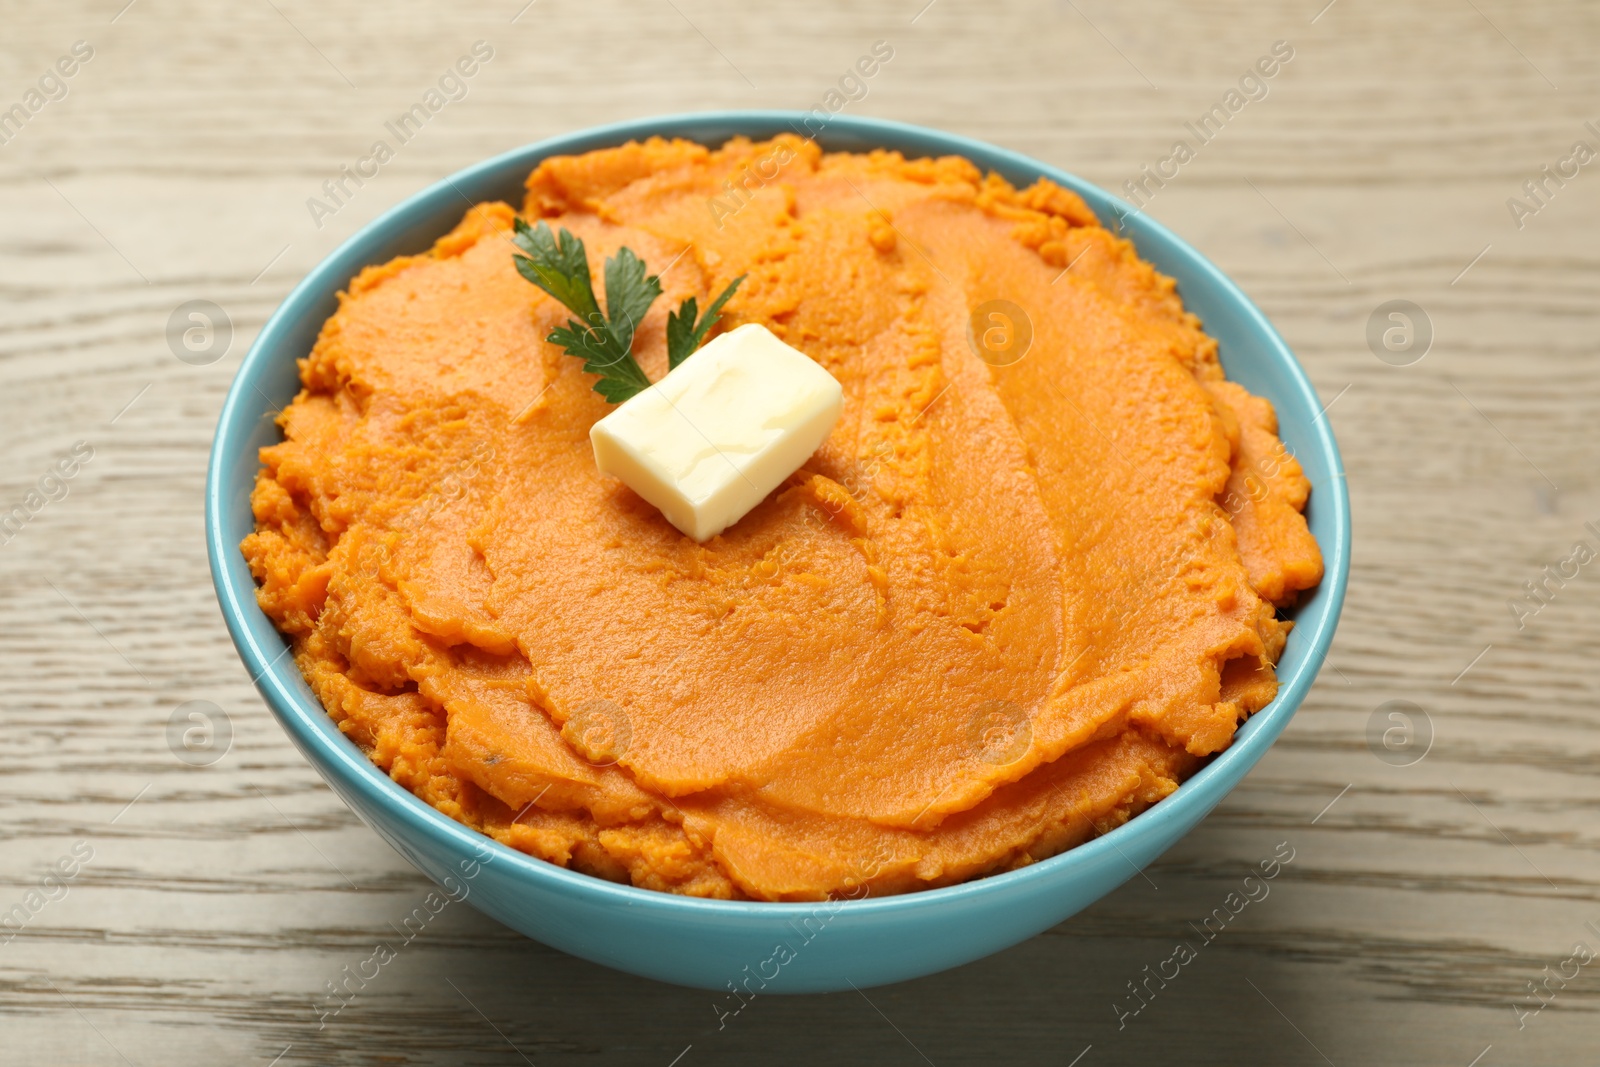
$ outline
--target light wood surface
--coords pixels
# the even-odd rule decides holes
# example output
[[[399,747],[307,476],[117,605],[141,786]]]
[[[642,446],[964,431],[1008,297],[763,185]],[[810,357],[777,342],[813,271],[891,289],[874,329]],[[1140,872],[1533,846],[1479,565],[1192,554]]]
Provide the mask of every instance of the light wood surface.
[[[82,440],[94,455],[0,551],[0,910],[40,904],[16,933],[0,930],[0,1062],[24,1064],[559,1064],[860,1063],[1569,1065],[1595,1062],[1600,960],[1580,968],[1537,1016],[1528,986],[1562,970],[1579,940],[1600,951],[1600,733],[1595,706],[1600,562],[1585,568],[1519,629],[1507,604],[1600,520],[1595,464],[1600,435],[1600,161],[1583,169],[1518,229],[1505,201],[1582,139],[1598,148],[1600,7],[1568,0],[1347,0],[1280,3],[1075,0],[787,3],[502,1],[379,5],[340,0],[88,0],[0,5],[0,108],[10,107],[79,39],[95,53],[0,152],[0,514]],[[206,454],[222,395],[257,329],[297,279],[353,230],[423,185],[485,156],[556,133],[649,113],[740,106],[809,106],[879,38],[896,54],[852,110],[987,138],[1120,190],[1281,38],[1295,57],[1157,196],[1148,209],[1230,272],[1280,326],[1324,397],[1348,464],[1357,546],[1348,606],[1328,667],[1282,740],[1216,813],[1168,855],[1087,912],[1014,949],[949,973],[864,994],[759,1001],[719,1033],[710,996],[620,975],[531,943],[465,907],[451,907],[343,1012],[318,1024],[325,984],[365,957],[428,885],[349,813],[293,750],[254,692],[223,631],[204,560],[201,503]],[[304,204],[480,38],[496,53],[454,102],[318,229]],[[1296,855],[1272,886],[1121,1030],[1114,1005],[1283,841]],[[1420,363],[1390,367],[1367,348],[1368,315],[1391,298],[1425,307],[1437,336]],[[191,298],[217,302],[236,329],[225,358],[193,367],[168,350],[167,317]],[[168,746],[168,718],[187,701],[212,701],[232,725],[232,748],[211,766],[187,767]],[[1374,710],[1399,698],[1425,709],[1435,738],[1420,763],[1393,767],[1368,748]],[[55,862],[93,856],[38,897]]]

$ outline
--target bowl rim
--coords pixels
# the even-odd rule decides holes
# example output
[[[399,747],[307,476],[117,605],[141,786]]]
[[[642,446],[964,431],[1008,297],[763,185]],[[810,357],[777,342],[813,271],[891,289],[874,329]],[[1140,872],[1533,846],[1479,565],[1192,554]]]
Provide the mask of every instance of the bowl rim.
[[[225,541],[229,456],[248,443],[251,428],[261,417],[251,412],[255,378],[266,368],[278,335],[334,285],[342,289],[355,272],[331,268],[373,235],[395,228],[434,196],[522,161],[530,168],[540,159],[658,135],[685,136],[715,145],[754,126],[795,133],[813,111],[739,109],[665,114],[584,128],[518,147],[468,166],[414,193],[360,228],[326,256],[295,285],[267,320],[237,370],[222,406],[208,459],[204,512],[208,560],[219,607],[239,655],[274,716],[315,768],[392,812],[407,832],[465,855],[489,853],[537,888],[584,897],[591,903],[677,916],[789,920],[825,905],[840,915],[902,915],[1032,886],[1108,860],[1110,852],[1203,804],[1197,823],[1244,777],[1280,734],[1317,678],[1342,612],[1350,563],[1350,511],[1344,466],[1328,420],[1319,417],[1307,428],[1310,446],[1325,459],[1330,476],[1316,503],[1331,510],[1333,538],[1321,547],[1326,567],[1317,595],[1329,598],[1314,630],[1292,635],[1310,643],[1297,672],[1280,682],[1277,696],[1240,726],[1234,741],[1164,799],[1111,831],[1042,861],[951,885],[881,897],[805,902],[732,901],[692,897],[609,882],[512,849],[446,815],[395,782],[338,730],[319,701],[304,701],[287,675],[300,672],[285,656],[292,645],[265,649],[245,625],[248,612],[260,613],[253,580],[241,583],[226,561],[239,547]],[[893,120],[834,114],[816,139],[823,143],[841,134],[893,144],[913,143],[973,159],[985,168],[1042,175],[1084,196],[1102,215],[1109,210],[1137,246],[1139,230],[1153,236],[1190,261],[1265,340],[1300,398],[1321,409],[1320,399],[1299,362],[1272,324],[1233,280],[1168,228],[1103,189],[1053,165],[978,139]],[[712,128],[704,139],[684,131],[698,127]],[[1129,878],[1143,869],[1128,860]]]

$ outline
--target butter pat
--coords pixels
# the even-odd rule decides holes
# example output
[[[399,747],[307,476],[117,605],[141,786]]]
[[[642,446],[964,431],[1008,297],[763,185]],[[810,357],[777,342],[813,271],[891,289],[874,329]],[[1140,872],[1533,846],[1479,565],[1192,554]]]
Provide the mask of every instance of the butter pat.
[[[618,478],[663,514],[679,531],[703,543],[743,517],[810,457],[832,431],[842,408],[842,387],[826,370],[758,324],[747,324],[721,335],[704,345],[657,383],[627,400],[593,426],[589,435],[599,471]]]

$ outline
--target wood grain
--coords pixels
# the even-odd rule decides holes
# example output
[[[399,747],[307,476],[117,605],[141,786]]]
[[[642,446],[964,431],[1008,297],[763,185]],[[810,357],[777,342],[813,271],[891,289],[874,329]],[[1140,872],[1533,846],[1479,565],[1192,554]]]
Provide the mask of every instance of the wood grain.
[[[719,0],[355,4],[350,0],[34,2],[0,1],[0,106],[10,106],[78,39],[96,54],[0,154],[0,513],[81,440],[95,456],[0,552],[0,715],[10,756],[0,766],[0,912],[24,901],[77,842],[94,856],[0,946],[0,1061],[23,1064],[343,1064],[1072,1063],[1565,1065],[1593,1061],[1600,962],[1584,968],[1521,1026],[1513,1007],[1600,925],[1600,727],[1596,714],[1597,583],[1587,568],[1519,631],[1507,603],[1600,519],[1594,464],[1600,424],[1600,167],[1585,168],[1518,230],[1505,202],[1600,120],[1595,69],[1600,7],[1569,0],[1520,7],[1505,0],[1313,0],[1279,3],[1073,0],[751,4]],[[325,987],[421,899],[427,884],[351,815],[292,749],[253,691],[224,633],[205,568],[200,501],[207,449],[222,396],[252,336],[295,281],[353,230],[416,189],[477,159],[558,132],[649,113],[724,107],[809,105],[878,38],[896,53],[854,111],[941,127],[1016,148],[1118,190],[1280,38],[1296,57],[1152,202],[1150,210],[1233,274],[1275,320],[1323,393],[1349,468],[1357,544],[1349,602],[1327,669],[1280,743],[1207,822],[1163,859],[1088,911],[1019,947],[953,972],[865,994],[759,1001],[719,1032],[709,996],[615,974],[529,942],[465,907],[451,906],[336,1017],[318,1018]],[[319,229],[304,204],[477,39],[496,51],[469,88]],[[1120,1029],[1115,1004],[1283,841],[1296,852],[1280,878]],[[1364,341],[1373,308],[1399,297],[1424,306],[1437,335],[1426,358],[1407,368],[1380,363]],[[236,327],[228,355],[207,367],[175,360],[164,335],[172,309],[190,298],[218,302]],[[1425,708],[1435,736],[1425,759],[1403,768],[1376,759],[1366,740],[1374,709],[1398,698]],[[232,749],[211,767],[186,767],[167,746],[168,716],[193,700],[214,702],[232,723]]]

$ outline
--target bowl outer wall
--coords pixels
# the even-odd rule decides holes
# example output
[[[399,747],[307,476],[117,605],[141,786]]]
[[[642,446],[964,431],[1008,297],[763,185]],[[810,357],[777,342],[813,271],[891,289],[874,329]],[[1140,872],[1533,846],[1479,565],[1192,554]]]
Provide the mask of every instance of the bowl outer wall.
[[[1349,579],[1350,522],[1344,470],[1319,398],[1282,338],[1237,286],[1201,255],[1158,223],[1074,175],[977,140],[885,120],[834,116],[815,138],[828,151],[893,148],[911,157],[959,154],[1021,186],[1044,176],[1079,193],[1103,219],[1115,218],[1144,258],[1177,281],[1179,294],[1216,340],[1228,376],[1275,403],[1282,437],[1314,486],[1306,514],[1326,560],[1325,580],[1295,612],[1296,624],[1279,665],[1280,690],[1274,701],[1241,726],[1232,744],[1165,800],[1110,833],[1035,865],[946,888],[893,897],[819,905],[699,900],[622,886],[545,863],[486,838],[431,807],[391,780],[339,731],[301,676],[282,637],[255,601],[255,584],[237,545],[254,528],[248,497],[259,467],[258,448],[281,439],[272,418],[299,390],[297,366],[338,304],[335,295],[364,266],[423,250],[454,225],[469,204],[496,198],[518,204],[525,176],[543,157],[589,151],[652,135],[685,137],[713,147],[737,134],[759,139],[800,128],[805,112],[738,111],[665,116],[616,124],[549,139],[476,164],[411,197],[360,230],[307,275],[269,318],[240,367],[223,406],[210,458],[206,496],[207,551],[223,617],[252,679],[294,744],[360,818],[450,894],[544,944],[623,971],[726,993],[733,985],[767,994],[840,990],[909,979],[977,959],[1032,936],[1086,907],[1151,862],[1203,819],[1265,752],[1308,692],[1331,643]]]

